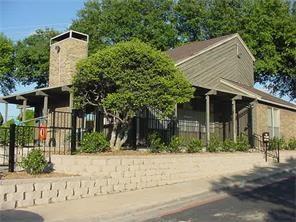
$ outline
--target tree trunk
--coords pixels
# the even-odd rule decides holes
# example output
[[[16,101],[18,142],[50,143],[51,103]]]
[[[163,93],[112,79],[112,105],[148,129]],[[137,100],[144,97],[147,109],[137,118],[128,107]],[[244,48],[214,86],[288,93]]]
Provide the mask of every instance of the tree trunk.
[[[119,129],[120,127],[116,124],[114,126],[112,130],[110,141],[110,145],[111,151],[116,151],[120,150],[122,146],[126,141],[128,138],[128,133],[129,127],[123,127],[120,129]]]
[[[117,124],[114,124],[114,125],[112,129],[110,141],[110,147],[113,152],[115,145],[117,137]]]

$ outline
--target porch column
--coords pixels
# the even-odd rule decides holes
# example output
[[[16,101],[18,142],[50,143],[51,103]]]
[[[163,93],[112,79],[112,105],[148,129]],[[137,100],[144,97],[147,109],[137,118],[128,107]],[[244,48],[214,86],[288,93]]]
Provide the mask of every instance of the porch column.
[[[206,95],[206,137],[207,145],[209,144],[210,138],[210,126],[209,128],[210,122],[210,99],[209,95]]]
[[[217,91],[215,90],[211,90],[207,93],[206,94],[206,139],[207,145],[209,145],[210,139],[210,95],[216,95],[217,93]]]
[[[8,102],[3,99],[0,99],[0,103],[3,103],[5,105],[4,110],[3,123],[6,123],[8,119]]]
[[[236,106],[236,100],[239,100],[243,98],[240,96],[236,96],[232,98],[232,114],[233,130],[233,141],[236,142],[237,140],[237,121]]]
[[[47,118],[48,114],[48,94],[44,93],[46,92],[40,91],[38,91],[37,90],[36,95],[41,96],[43,96],[43,107],[42,114],[44,118]]]
[[[24,122],[26,119],[26,111],[27,103],[27,99],[25,99],[23,100],[22,113],[22,121]]]
[[[26,98],[22,96],[17,96],[16,99],[18,100],[22,100],[23,101],[22,108],[22,121],[23,123],[26,119],[26,114],[27,102],[27,98]]]
[[[3,103],[5,104],[4,119],[4,123],[6,123],[8,120],[8,103],[7,102]]]
[[[73,106],[73,94],[70,87],[68,86],[62,86],[62,91],[70,92],[69,93],[69,107],[72,112]]]

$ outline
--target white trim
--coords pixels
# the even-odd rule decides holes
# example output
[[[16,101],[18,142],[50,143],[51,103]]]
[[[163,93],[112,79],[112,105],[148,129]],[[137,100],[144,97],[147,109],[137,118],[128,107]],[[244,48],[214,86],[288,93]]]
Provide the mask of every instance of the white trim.
[[[34,89],[30,91],[20,93],[16,93],[6,96],[4,96],[0,97],[0,101],[3,100],[8,99],[14,97],[25,95],[38,92],[39,91],[44,91],[57,88],[62,88],[64,86],[72,86],[70,85],[60,85],[58,86],[45,87],[43,88]]]
[[[262,97],[245,89],[241,89],[241,87],[237,86],[234,85],[226,80],[222,79],[220,79],[220,82],[233,88],[245,93],[251,97],[255,98],[260,101],[275,105],[282,107],[291,109],[296,110],[296,107],[291,106],[282,104],[268,100],[262,99]]]
[[[50,45],[54,45],[55,43],[52,44],[52,42],[51,44],[52,40],[65,34],[69,33],[69,38],[73,39],[75,39],[80,40],[85,42],[85,41],[80,39],[74,38],[72,36],[72,34],[73,32],[79,34],[86,36],[87,41],[86,39],[87,44],[89,41],[89,35],[84,33],[72,30],[68,30],[68,31],[62,33],[51,38],[50,41]]]
[[[174,65],[178,66],[184,63],[185,62],[190,60],[204,53],[221,45],[235,38],[239,38],[238,39],[244,47],[254,62],[255,60],[255,58],[242,39],[239,35],[238,33],[231,35],[230,37],[220,41],[206,48],[191,56],[186,58],[185,59],[178,62]]]
[[[200,85],[194,85],[192,86],[199,87],[211,90],[216,90],[218,92],[222,92],[231,94],[238,95],[246,97],[255,98],[253,97],[252,97],[244,93],[238,93],[227,90],[221,89],[216,88],[218,87],[213,87],[209,88],[208,86]]]
[[[252,98],[261,99],[261,97],[260,96],[249,91],[241,88],[241,87],[236,86],[226,80],[222,79],[220,79],[220,82],[239,91],[243,92],[243,93],[248,95],[248,96]]]
[[[263,99],[259,99],[259,101],[265,102],[271,104],[286,108],[295,110],[296,112],[296,107],[286,105],[277,103],[272,101]]]

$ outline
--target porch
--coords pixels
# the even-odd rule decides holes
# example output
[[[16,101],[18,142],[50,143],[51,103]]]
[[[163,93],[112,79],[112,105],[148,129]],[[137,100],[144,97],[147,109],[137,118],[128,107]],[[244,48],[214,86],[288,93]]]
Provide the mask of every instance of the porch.
[[[214,137],[222,141],[229,139],[236,141],[237,136],[243,134],[248,137],[250,143],[253,133],[252,103],[254,99],[230,93],[197,87],[194,97],[190,102],[182,104],[178,104],[174,116],[170,118],[160,119],[155,111],[149,109],[141,111],[134,119],[129,132],[128,140],[125,146],[130,148],[143,147],[147,147],[148,143],[147,139],[149,134],[155,132],[159,134],[167,144],[175,135],[187,138],[193,138],[200,139],[205,145],[209,143],[211,138]],[[15,95],[1,98],[1,102],[5,104],[6,109],[4,118],[7,122],[8,103],[20,104],[22,112],[22,122],[26,122],[25,115],[27,107],[31,107],[34,109],[35,123],[31,128],[33,141],[30,143],[39,144],[38,131],[41,125],[46,125],[47,133],[46,139],[42,142],[45,146],[64,150],[65,153],[78,149],[78,148],[85,132],[99,131],[108,136],[109,132],[110,124],[101,112],[93,107],[89,106],[84,110],[73,110],[73,97],[70,90],[70,86],[62,86],[60,87],[51,87],[35,90],[28,93]]]

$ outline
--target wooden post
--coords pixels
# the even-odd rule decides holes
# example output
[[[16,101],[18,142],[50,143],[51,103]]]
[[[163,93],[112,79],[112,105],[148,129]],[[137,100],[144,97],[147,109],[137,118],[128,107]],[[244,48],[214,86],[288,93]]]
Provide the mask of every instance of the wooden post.
[[[5,102],[5,106],[4,117],[4,122],[5,124],[8,120],[8,104],[9,103]]]
[[[233,130],[233,141],[236,142],[237,140],[236,141],[237,137],[237,133],[236,118],[237,120],[236,115],[236,100],[232,99],[232,114]]]
[[[44,98],[43,111],[43,115],[46,119],[47,118],[48,112],[48,95],[45,95]]]
[[[217,91],[215,90],[209,90],[206,94],[206,139],[207,145],[209,145],[210,139],[210,95],[217,95]]]
[[[26,111],[27,103],[27,99],[25,99],[23,100],[22,113],[22,121],[23,123],[26,119]]]
[[[236,100],[241,100],[242,98],[243,97],[238,95],[232,98],[232,114],[233,130],[233,141],[236,142],[237,142],[237,119],[236,104]]]
[[[209,95],[206,95],[206,139],[207,145],[209,145],[210,139],[210,125],[209,127],[210,123],[210,99]]]

